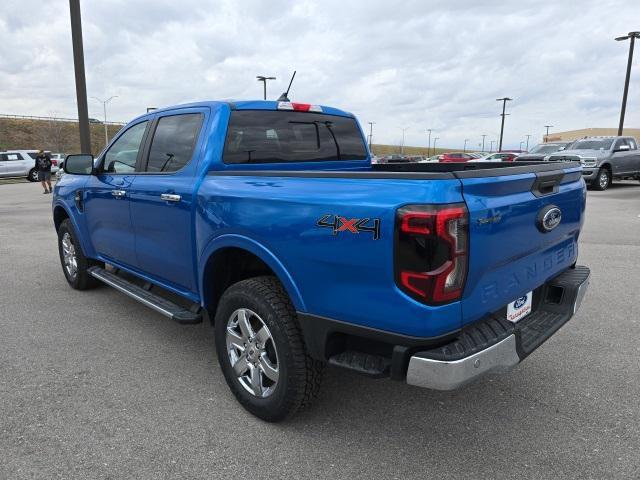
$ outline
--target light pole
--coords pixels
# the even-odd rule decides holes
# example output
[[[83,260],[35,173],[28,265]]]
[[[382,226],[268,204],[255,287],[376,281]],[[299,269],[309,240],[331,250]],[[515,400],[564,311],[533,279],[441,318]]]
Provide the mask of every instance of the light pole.
[[[91,152],[90,129],[89,131],[87,96],[84,62],[80,5],[79,0],[69,0],[73,53],[78,114],[80,142],[81,148],[81,153],[90,154]]]
[[[372,146],[372,137],[373,125],[377,122],[368,122],[370,126],[369,143],[369,149],[371,152]]]
[[[402,135],[401,150],[400,154],[402,155],[405,141],[405,131],[410,128],[408,127],[396,127],[399,128],[401,131],[402,129]]]
[[[116,95],[112,96],[105,100],[103,100],[97,97],[93,97],[93,95],[91,98],[96,100],[102,103],[103,104],[104,122],[105,144],[105,149],[108,144],[108,135],[107,122],[106,105],[113,99],[119,97]]]
[[[493,145],[495,141],[493,140],[491,140],[490,143],[490,152],[488,153],[492,153],[493,151]]]
[[[485,137],[488,135],[484,134],[480,136],[482,136],[482,150],[480,151],[484,152],[485,146]]]
[[[430,151],[431,139],[431,135],[432,129],[427,129],[428,135],[428,143],[427,158],[431,157],[430,156]]]
[[[621,41],[625,40],[630,39],[629,53],[623,95],[621,110],[620,119],[618,130],[618,136],[621,136],[623,131],[624,121],[626,106],[629,83],[633,56],[634,46],[634,42],[636,38],[640,38],[640,32],[636,31],[634,32],[630,32],[625,36],[615,38],[616,41]]]
[[[440,137],[435,137],[434,140],[433,144],[434,152],[434,156],[436,153],[436,143],[439,138]]]
[[[548,139],[549,132],[549,128],[551,128],[554,126],[552,125],[546,125],[544,126],[546,129],[546,133],[543,144],[544,143],[547,143]]]
[[[507,115],[505,112],[506,106],[506,102],[508,101],[512,101],[512,99],[508,97],[505,97],[501,98],[495,100],[497,101],[502,101],[503,105],[501,117],[501,127],[498,151],[502,151],[503,137],[503,136],[505,117]]]
[[[526,136],[527,141],[526,139],[526,149],[528,152],[529,148],[529,139],[531,136],[532,135],[528,134]]]
[[[263,86],[264,98],[265,101],[267,98],[267,89],[266,91],[267,86],[266,85],[268,80],[275,80],[276,78],[277,77],[260,76],[256,76],[257,81],[262,82],[263,82]]]
[[[470,139],[465,139],[464,142],[463,152],[466,152],[466,147],[467,143],[469,140]]]
[[[524,141],[520,141],[519,150],[522,151],[522,146],[523,148]]]

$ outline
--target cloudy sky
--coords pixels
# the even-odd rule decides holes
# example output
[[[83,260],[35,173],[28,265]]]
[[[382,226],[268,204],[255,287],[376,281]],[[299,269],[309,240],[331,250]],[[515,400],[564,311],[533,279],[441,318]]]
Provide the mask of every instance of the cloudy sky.
[[[640,28],[640,0],[594,1],[494,1],[490,0],[410,1],[331,1],[83,0],[82,7],[88,95],[103,98],[118,95],[108,107],[109,119],[127,121],[151,106],[162,106],[202,99],[261,99],[262,86],[255,81],[255,75],[277,76],[277,80],[269,84],[268,96],[275,99],[285,88],[293,69],[298,71],[291,94],[292,100],[336,106],[355,113],[364,127],[374,120],[374,143],[400,143],[401,127],[406,127],[406,145],[427,145],[426,128],[432,128],[439,145],[460,149],[466,137],[475,149],[485,133],[488,141],[499,136],[500,105],[496,97],[511,96],[505,130],[505,148],[515,148],[530,133],[532,144],[540,140],[546,123],[554,125],[553,130],[617,126],[629,43],[613,41],[615,37]],[[0,113],[77,117],[68,1],[3,0],[0,9]],[[626,126],[640,128],[640,42],[632,72]],[[102,104],[89,99],[89,116],[102,119]]]

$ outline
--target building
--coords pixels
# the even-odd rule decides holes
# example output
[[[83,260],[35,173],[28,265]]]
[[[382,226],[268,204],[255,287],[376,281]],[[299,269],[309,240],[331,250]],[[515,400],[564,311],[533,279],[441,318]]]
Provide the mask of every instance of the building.
[[[564,141],[572,141],[581,138],[593,136],[616,136],[618,128],[585,128],[587,129],[574,130],[562,132],[557,132],[549,133],[548,138],[547,136],[543,136],[545,142]],[[635,137],[636,139],[640,141],[640,128],[624,128],[623,135]]]

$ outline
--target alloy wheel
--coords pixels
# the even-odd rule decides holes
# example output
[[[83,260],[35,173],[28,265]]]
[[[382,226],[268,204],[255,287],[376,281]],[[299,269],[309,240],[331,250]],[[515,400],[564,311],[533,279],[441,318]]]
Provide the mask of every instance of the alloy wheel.
[[[279,364],[275,345],[272,335],[264,321],[254,312],[245,308],[234,310],[227,323],[226,334],[226,342],[227,354],[233,371],[242,387],[256,397],[265,398],[271,395],[275,390],[279,377]]]
[[[70,234],[67,231],[63,236],[61,244],[62,244],[63,258],[64,267],[68,275],[71,280],[75,279],[78,269],[77,258],[74,245]]]

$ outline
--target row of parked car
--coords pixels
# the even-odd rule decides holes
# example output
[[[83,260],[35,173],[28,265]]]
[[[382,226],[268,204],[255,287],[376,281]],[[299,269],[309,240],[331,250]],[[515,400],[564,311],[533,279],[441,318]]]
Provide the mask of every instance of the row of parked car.
[[[493,153],[479,152],[450,152],[429,157],[419,156],[391,155],[383,157],[374,157],[373,163],[397,163],[416,162],[420,163],[437,162],[443,163],[458,162],[501,162],[524,161],[579,161],[583,167],[583,178],[588,185],[597,190],[604,190],[608,188],[614,179],[640,179],[640,153],[635,138],[626,136],[608,136],[604,137],[587,137],[570,142],[552,142],[539,144],[530,151],[508,150]]]
[[[5,177],[25,177],[30,181],[34,182],[38,180],[37,172],[35,169],[35,160],[39,150],[9,150],[0,153],[0,178]],[[50,155],[52,163],[52,173],[56,173],[61,168],[65,158],[65,154],[61,153],[44,152]]]

